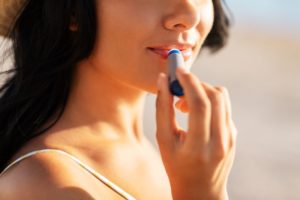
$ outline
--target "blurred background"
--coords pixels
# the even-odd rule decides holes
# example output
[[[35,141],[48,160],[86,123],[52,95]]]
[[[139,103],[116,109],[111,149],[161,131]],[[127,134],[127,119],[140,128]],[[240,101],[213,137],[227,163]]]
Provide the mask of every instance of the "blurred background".
[[[194,65],[191,71],[204,81],[214,85],[222,85],[228,88],[231,96],[233,111],[233,118],[239,131],[237,145],[236,157],[229,181],[229,192],[231,200],[300,200],[300,37],[300,0],[253,0],[249,1],[233,0],[226,0],[227,4],[234,16],[234,22],[228,46],[215,55],[203,54]],[[155,99],[154,95],[149,95],[145,109],[145,115],[144,128],[150,139],[157,146],[155,139]],[[177,113],[177,118],[182,127],[186,127],[187,118],[185,114]]]
[[[239,131],[237,145],[236,157],[230,177],[229,184],[229,194],[231,200],[300,200],[300,194],[300,62],[300,0],[265,0],[261,1],[257,0],[248,1],[234,0],[226,0],[227,4],[234,16],[231,37],[227,46],[217,54],[211,55],[205,51],[193,66],[192,70],[200,79],[213,85],[221,85],[228,88],[231,96],[233,111],[233,118]],[[155,137],[156,126],[155,121],[155,95],[148,94],[144,115],[144,129],[147,136],[157,148]],[[183,128],[187,127],[187,115],[176,111],[176,115],[179,123]],[[0,51],[5,50],[2,44]]]

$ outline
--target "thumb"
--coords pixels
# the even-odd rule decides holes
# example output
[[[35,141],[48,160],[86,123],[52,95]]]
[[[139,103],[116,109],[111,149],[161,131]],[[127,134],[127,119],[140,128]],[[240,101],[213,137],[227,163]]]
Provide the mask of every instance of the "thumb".
[[[157,127],[156,136],[157,141],[160,148],[164,147],[168,147],[168,148],[172,147],[175,143],[177,128],[177,123],[174,112],[173,103],[173,97],[169,90],[168,81],[166,74],[162,73],[160,73],[158,78],[157,87],[158,85],[158,90],[156,102],[156,123]]]

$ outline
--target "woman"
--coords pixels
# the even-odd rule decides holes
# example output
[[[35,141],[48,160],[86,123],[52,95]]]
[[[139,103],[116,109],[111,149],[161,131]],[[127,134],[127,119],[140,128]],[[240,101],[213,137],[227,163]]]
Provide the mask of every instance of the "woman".
[[[93,1],[75,0],[54,1],[50,0],[25,0],[23,5],[13,0],[3,0],[2,13],[8,13],[13,16],[6,17],[5,27],[12,27],[11,31],[3,28],[2,33],[13,40],[14,68],[11,75],[1,90],[0,109],[0,164],[2,173],[0,180],[0,199],[163,199],[228,199],[226,186],[234,155],[236,130],[231,119],[230,103],[227,91],[224,87],[215,87],[201,81],[187,70],[177,70],[176,73],[185,93],[176,104],[176,108],[189,114],[188,130],[184,130],[178,126],[174,116],[173,97],[168,90],[166,52],[173,48],[180,49],[185,57],[187,68],[191,66],[201,48],[208,47],[214,52],[224,46],[227,36],[228,22],[219,0],[188,1],[174,0],[97,0]],[[145,137],[142,128],[142,116],[145,97],[148,92],[157,94],[156,109],[156,136],[161,154],[156,151]]]

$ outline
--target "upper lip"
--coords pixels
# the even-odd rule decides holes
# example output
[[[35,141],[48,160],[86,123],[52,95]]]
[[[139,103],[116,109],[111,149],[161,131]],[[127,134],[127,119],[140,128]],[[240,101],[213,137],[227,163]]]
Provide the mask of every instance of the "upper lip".
[[[196,46],[194,44],[186,43],[171,43],[173,44],[168,44],[160,45],[149,47],[151,49],[159,49],[166,50],[177,49],[181,51],[188,49],[192,49]]]

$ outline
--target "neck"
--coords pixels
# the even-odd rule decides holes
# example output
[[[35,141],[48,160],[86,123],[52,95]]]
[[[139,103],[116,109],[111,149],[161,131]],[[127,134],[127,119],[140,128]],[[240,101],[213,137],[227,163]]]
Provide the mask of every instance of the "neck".
[[[70,100],[66,107],[63,117],[68,127],[84,129],[85,135],[90,134],[97,137],[102,137],[105,139],[128,139],[131,141],[140,142],[144,137],[142,123],[144,102],[145,103],[146,92],[118,80],[108,74],[97,69],[89,62],[86,61],[78,64],[72,89],[69,98]]]

